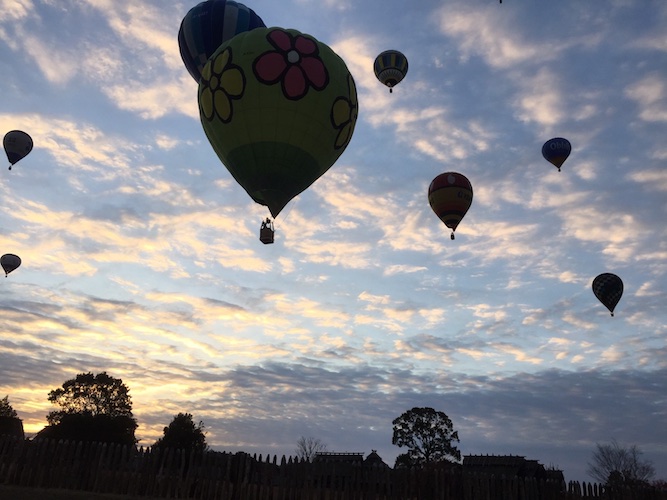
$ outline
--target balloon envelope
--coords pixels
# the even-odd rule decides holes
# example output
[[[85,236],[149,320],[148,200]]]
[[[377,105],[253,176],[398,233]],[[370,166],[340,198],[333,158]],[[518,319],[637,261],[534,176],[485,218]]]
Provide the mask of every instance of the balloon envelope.
[[[31,137],[25,132],[18,130],[14,130],[5,134],[3,141],[3,145],[10,164],[13,165],[30,153],[33,147],[33,142]]]
[[[408,70],[408,62],[406,57],[400,52],[396,50],[387,50],[377,56],[374,63],[374,71],[375,75],[380,82],[390,88],[390,90],[404,78]]]
[[[242,4],[229,0],[209,0],[200,3],[191,9],[183,19],[179,30],[178,39],[179,47],[182,59],[191,76],[199,83],[201,77],[201,71],[210,57],[222,43],[243,32],[260,27],[265,27],[264,22],[253,10]]]
[[[351,139],[357,116],[357,96],[354,81],[343,60],[326,45],[299,31],[275,28],[258,28],[241,34],[221,45],[204,68],[198,94],[201,121],[208,139],[220,159],[236,180],[257,203],[267,206],[275,218],[289,201],[307,188],[331,167],[344,150]]]
[[[593,292],[600,302],[607,307],[613,317],[615,307],[620,300],[623,293],[623,282],[617,275],[610,273],[602,273],[593,280],[592,286]]]
[[[471,183],[464,175],[454,172],[446,172],[437,176],[431,183],[428,190],[428,198],[431,208],[444,224],[454,232],[471,205],[473,197],[473,192]]]
[[[17,255],[11,254],[4,254],[0,259],[0,264],[5,272],[6,276],[21,265],[21,259]]]
[[[571,153],[571,144],[566,138],[552,138],[544,143],[542,150],[543,157],[548,161],[558,168],[559,172],[562,165]]]

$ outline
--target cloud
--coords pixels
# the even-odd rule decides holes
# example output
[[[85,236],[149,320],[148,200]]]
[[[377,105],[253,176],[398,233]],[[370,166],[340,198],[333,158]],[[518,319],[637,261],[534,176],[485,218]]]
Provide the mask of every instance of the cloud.
[[[663,75],[655,73],[646,76],[627,87],[625,92],[627,96],[636,102],[640,109],[639,116],[642,120],[649,122],[667,122],[667,84],[664,79]]]
[[[534,122],[546,128],[553,127],[565,119],[567,111],[562,105],[564,98],[559,88],[559,76],[551,70],[546,68],[541,68],[534,76],[522,79],[522,90],[517,98],[518,118],[529,123]]]
[[[414,273],[427,270],[427,268],[423,266],[416,266],[402,265],[393,265],[389,266],[385,269],[383,274],[387,276],[392,276],[398,274]]]
[[[184,75],[177,79],[157,79],[150,83],[131,81],[127,83],[111,84],[103,88],[104,93],[121,109],[136,112],[144,119],[156,119],[175,112],[197,119],[199,118],[199,114],[196,96],[192,83]]]
[[[160,59],[171,69],[181,68],[182,64],[176,38],[173,33],[178,33],[178,27],[183,16],[147,3],[139,5],[127,0],[84,0],[87,4],[96,9],[105,17],[110,27],[119,37],[127,48],[131,49],[136,55],[147,57],[146,50],[154,51],[160,54]]]
[[[466,59],[473,55],[482,57],[491,66],[499,68],[507,68],[524,62],[531,61],[539,57],[543,60],[556,58],[558,46],[552,46],[547,50],[539,44],[529,43],[522,39],[521,33],[516,30],[510,30],[507,21],[499,21],[497,13],[490,9],[481,10],[470,7],[450,6],[439,9],[436,14],[441,32],[446,35],[456,39],[459,43],[459,49],[463,58]]]
[[[51,17],[48,22],[55,26],[81,18],[89,13],[86,4],[103,16],[112,31],[101,36],[99,30],[91,31],[86,22],[81,22],[81,37],[73,47],[67,39],[50,39],[48,30],[34,28],[47,20],[35,17],[32,21],[25,13],[32,4],[13,2],[8,8],[14,17],[23,21],[14,28],[18,36],[11,40],[14,50],[28,54],[35,62],[48,81],[63,86],[77,77],[84,79],[105,94],[120,109],[131,111],[146,119],[155,119],[170,113],[179,113],[197,119],[196,84],[183,69],[182,61],[174,32],[178,31],[180,18],[167,10],[145,3],[139,6],[127,1],[112,2],[99,0],[89,0],[71,11],[51,9]]]
[[[59,47],[54,47],[51,43],[44,41],[32,36],[26,35],[23,39],[24,50],[31,56],[48,81],[55,84],[64,84],[71,80],[78,71],[78,66],[76,63],[76,56],[70,51],[64,50]]]
[[[351,5],[349,1],[345,0],[325,0],[321,2],[316,1],[312,0],[296,0],[296,5],[313,5],[317,8],[323,7],[334,10],[342,11],[350,9]]]
[[[389,96],[378,87],[378,82],[373,73],[368,71],[368,68],[372,66],[376,56],[372,49],[374,42],[372,38],[356,34],[343,37],[331,43],[331,47],[344,61],[355,81],[357,91],[360,95],[360,103],[363,99],[363,96],[371,93],[381,98],[379,102],[365,99],[372,110],[381,108],[383,104],[389,102]]]
[[[628,178],[637,183],[644,184],[647,189],[652,190],[667,191],[667,172],[663,170],[638,170],[628,175]]]
[[[494,362],[504,353],[532,366],[542,359],[510,344],[494,342],[487,346],[425,334],[398,340],[388,360],[432,361],[439,369],[427,371],[353,364],[349,353],[340,368],[270,361],[272,357],[287,354],[234,335],[211,336],[208,344],[174,332],[187,316],[213,322],[220,313],[244,310],[236,306],[175,294],[146,296],[153,303],[171,304],[172,313],[155,315],[153,307],[140,307],[137,303],[90,298],[78,316],[64,308],[43,311],[56,321],[68,320],[68,335],[79,340],[64,351],[58,337],[44,341],[55,328],[42,320],[28,321],[24,312],[15,318],[4,312],[9,332],[20,325],[21,335],[9,337],[0,350],[0,357],[10,355],[0,364],[3,380],[13,381],[12,402],[31,433],[44,424],[46,392],[76,374],[68,357],[77,352],[79,371],[105,369],[124,380],[130,387],[143,444],[149,444],[161,435],[161,428],[178,412],[185,408],[204,421],[209,431],[207,441],[219,449],[288,453],[305,428],[327,441],[334,450],[377,448],[388,462],[400,451],[390,446],[390,421],[411,406],[430,406],[448,412],[461,436],[463,453],[525,453],[544,462],[552,461],[563,439],[581,443],[588,453],[596,440],[609,439],[606,429],[623,429],[624,437],[656,457],[654,429],[663,418],[658,406],[667,378],[665,371],[641,372],[632,370],[572,372],[553,370],[507,376],[489,373],[472,377],[449,369],[458,356]],[[312,300],[297,304],[268,297],[267,310],[298,315],[319,313]],[[232,368],[218,367],[220,356],[253,358],[262,351],[266,361],[254,366],[239,364]],[[40,383],[33,382],[36,356],[61,362],[44,372]],[[323,335],[321,350],[345,350],[348,342],[337,335]],[[573,353],[578,348],[572,338],[550,338],[547,343]],[[378,307],[393,306],[390,297],[365,293],[363,300]],[[613,364],[620,360],[619,346],[604,350],[601,357]],[[259,438],[252,443],[245,440],[242,433],[251,431]],[[58,302],[76,304],[76,296],[63,296]],[[114,334],[101,344],[101,335],[113,328]],[[540,442],[541,449],[528,449],[530,442]],[[549,422],[550,433],[544,434],[544,422]],[[9,303],[17,312],[26,308]],[[642,423],[628,428],[627,421]],[[367,432],[370,427],[378,429],[377,434]],[[652,428],[650,435],[640,430]],[[481,312],[488,317],[488,307]]]
[[[8,20],[17,20],[22,19],[28,16],[30,12],[34,10],[34,6],[31,0],[0,0],[0,22],[4,22]]]
[[[486,128],[481,120],[471,120],[462,126],[453,118],[448,116],[448,109],[439,106],[419,107],[414,106],[414,98],[409,96],[404,99],[400,97],[399,92],[389,94],[386,88],[379,84],[373,73],[367,70],[372,66],[378,50],[373,51],[373,47],[379,45],[375,39],[350,36],[334,43],[332,47],[346,62],[355,79],[359,96],[359,101],[364,103],[360,110],[359,119],[366,120],[376,128],[390,126],[394,128],[398,140],[413,147],[418,151],[437,160],[458,159],[466,158],[476,151],[486,150],[493,136]],[[438,93],[440,89],[430,88],[425,90],[429,93]]]
[[[7,114],[0,114],[0,124],[5,128],[19,128],[28,131],[40,150],[52,155],[55,160],[59,165],[72,168],[74,172],[78,171],[93,172],[101,177],[109,179],[117,175],[128,175],[130,164],[129,155],[137,152],[138,146],[130,142],[124,137],[114,136],[104,132],[90,123],[82,123],[66,118],[57,118],[34,114],[11,115]]]

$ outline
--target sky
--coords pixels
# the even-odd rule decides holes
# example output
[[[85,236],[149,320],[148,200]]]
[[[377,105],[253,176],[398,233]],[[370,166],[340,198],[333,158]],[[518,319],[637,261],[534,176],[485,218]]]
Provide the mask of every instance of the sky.
[[[667,479],[667,4],[662,0],[609,0],[605,2],[510,0],[424,0],[409,3],[392,0],[248,0],[266,25],[297,29],[330,46],[345,62],[358,87],[359,115],[351,143],[330,170],[289,204],[276,219],[276,243],[264,246],[258,239],[260,222],[269,214],[233,180],[209,144],[198,116],[197,86],[180,59],[177,35],[182,18],[197,2],[161,0],[0,0],[0,132],[21,129],[33,136],[34,150],[11,170],[0,168],[0,252],[20,255],[23,265],[0,282],[0,397],[7,395],[30,437],[47,425],[48,393],[79,373],[106,371],[129,386],[140,445],[152,445],[176,414],[184,411],[205,424],[207,444],[217,450],[291,455],[300,436],[317,437],[333,452],[377,452],[390,466],[404,450],[392,445],[392,420],[415,406],[446,412],[459,434],[461,454],[517,454],[563,470],[566,480],[589,481],[586,469],[597,442],[637,445],[662,479]],[[475,197],[453,240],[428,204],[427,189],[433,177],[452,170],[469,178]],[[372,73],[375,56],[388,48],[402,51],[410,62],[407,76],[390,95]],[[604,271],[620,275],[626,288],[613,317],[591,292],[593,278]],[[543,142],[553,137],[569,138],[573,150],[560,172],[540,155]]]

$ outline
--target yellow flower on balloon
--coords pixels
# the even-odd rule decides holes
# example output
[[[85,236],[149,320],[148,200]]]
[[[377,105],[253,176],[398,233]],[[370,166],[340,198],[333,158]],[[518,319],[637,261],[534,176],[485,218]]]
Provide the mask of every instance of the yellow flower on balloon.
[[[246,86],[245,76],[240,67],[232,63],[232,50],[228,47],[207,63],[202,71],[202,78],[200,82],[200,95],[199,102],[202,114],[209,122],[216,116],[224,123],[229,123],[233,117],[233,101],[242,98]]]
[[[340,96],[334,101],[331,111],[331,122],[334,128],[338,130],[334,145],[334,149],[338,149],[345,148],[351,139],[358,113],[358,106],[356,88],[352,75],[348,75],[348,97],[344,96]]]

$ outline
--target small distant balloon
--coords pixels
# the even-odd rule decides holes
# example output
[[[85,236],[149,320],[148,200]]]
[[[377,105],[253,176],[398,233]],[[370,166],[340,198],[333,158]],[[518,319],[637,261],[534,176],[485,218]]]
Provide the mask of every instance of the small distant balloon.
[[[571,153],[571,144],[567,139],[558,137],[559,138],[553,138],[545,142],[542,148],[542,154],[545,159],[557,167],[558,171],[560,171],[562,165]]]
[[[454,232],[471,205],[473,197],[473,192],[471,183],[464,175],[454,172],[447,172],[439,175],[431,182],[428,191],[428,197],[429,203],[434,212],[446,226],[452,230],[450,237],[455,240]]]
[[[11,170],[13,165],[29,154],[33,147],[33,142],[31,137],[25,132],[18,130],[13,130],[5,134],[3,141],[3,145],[8,159],[10,163],[9,170]]]
[[[623,282],[617,275],[610,273],[602,273],[595,278],[592,284],[593,292],[598,299],[610,311],[612,318],[614,315],[614,309],[620,300],[623,293]]]
[[[396,50],[387,50],[378,55],[374,63],[374,71],[375,75],[380,82],[389,88],[391,94],[395,85],[402,81],[408,71],[408,62],[406,57],[400,52]]]
[[[16,269],[21,265],[21,259],[17,255],[11,254],[4,254],[0,259],[0,264],[5,272],[6,277],[10,273]]]

